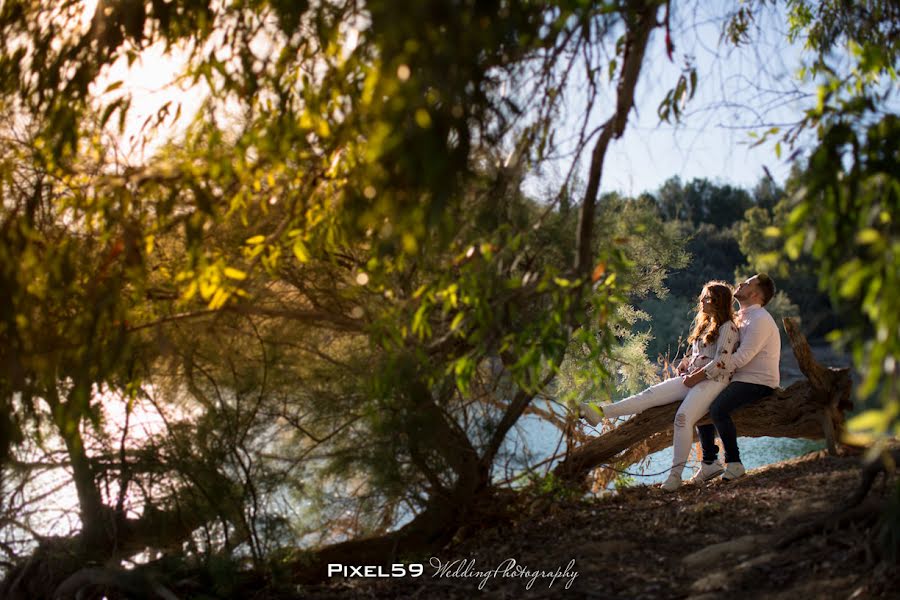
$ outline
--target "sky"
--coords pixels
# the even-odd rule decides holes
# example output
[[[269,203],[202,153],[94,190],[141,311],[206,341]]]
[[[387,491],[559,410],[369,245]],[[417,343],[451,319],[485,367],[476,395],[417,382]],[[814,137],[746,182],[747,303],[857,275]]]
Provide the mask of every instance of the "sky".
[[[650,39],[647,56],[635,94],[636,105],[629,118],[624,136],[610,146],[604,165],[601,192],[617,191],[632,196],[656,189],[670,177],[679,176],[684,182],[699,177],[752,189],[765,174],[764,167],[778,183],[783,183],[790,170],[786,148],[780,159],[776,157],[773,142],[752,147],[751,132],[763,132],[771,126],[793,123],[802,118],[802,110],[814,103],[815,91],[811,84],[801,85],[795,75],[802,63],[800,44],[789,44],[786,39],[785,20],[776,13],[765,15],[751,26],[750,33],[753,43],[739,49],[720,42],[721,28],[727,10],[734,10],[735,3],[711,0],[685,8],[686,3],[674,2],[671,26],[675,50],[672,61],[665,57],[663,32],[658,29]],[[696,94],[687,104],[681,123],[661,123],[656,110],[660,102],[674,85],[688,56],[697,69],[698,87]],[[576,94],[568,110],[572,117],[565,127],[576,131],[586,98],[585,94]],[[608,109],[599,111],[591,124],[598,125],[610,115],[614,102],[610,95],[604,101]],[[587,162],[579,171],[582,178],[587,178]]]
[[[712,0],[693,3],[674,2],[671,27],[675,50],[672,61],[665,57],[663,35],[659,28],[650,39],[646,60],[637,89],[635,110],[630,115],[625,135],[609,147],[600,192],[616,191],[632,196],[657,189],[665,180],[677,175],[684,181],[702,177],[751,189],[768,172],[781,184],[791,168],[784,158],[776,158],[772,143],[752,147],[751,131],[761,132],[773,124],[796,122],[813,100],[811,86],[799,87],[795,74],[800,65],[800,48],[785,41],[785,20],[772,12],[750,26],[752,43],[737,49],[720,42],[721,28],[728,10],[736,9],[732,1]],[[165,55],[161,43],[147,49],[130,69],[123,59],[105,71],[94,87],[98,93],[120,79],[125,84],[102,100],[107,103],[117,94],[130,94],[133,99],[122,145],[130,149],[137,162],[157,145],[153,143],[142,152],[135,149],[143,122],[166,102],[182,103],[182,118],[170,134],[183,129],[201,104],[202,92],[172,82],[185,63],[182,55]],[[687,59],[697,67],[698,91],[686,106],[680,123],[661,123],[656,112],[659,102],[674,85]],[[586,93],[575,92],[565,110],[559,140],[576,131],[586,102]],[[544,188],[560,178],[570,165],[564,158],[525,182],[527,187]],[[600,103],[592,122],[595,127],[608,117],[615,100],[609,94]],[[91,14],[96,0],[87,0],[85,14]],[[587,175],[587,163],[578,172],[583,180]]]

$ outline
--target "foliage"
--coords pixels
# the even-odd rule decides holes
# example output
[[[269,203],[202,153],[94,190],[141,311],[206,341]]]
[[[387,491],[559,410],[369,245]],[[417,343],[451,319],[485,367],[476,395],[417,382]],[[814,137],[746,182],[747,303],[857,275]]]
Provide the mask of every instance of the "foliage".
[[[0,10],[0,97],[6,123],[2,178],[3,365],[0,393],[4,416],[2,447],[13,462],[34,449],[52,469],[70,463],[87,559],[106,562],[111,547],[120,555],[178,547],[189,558],[246,556],[260,570],[280,547],[378,535],[449,501],[455,491],[489,484],[500,444],[532,398],[552,380],[572,343],[585,350],[582,369],[595,386],[607,383],[620,338],[627,335],[629,295],[660,288],[667,264],[679,264],[678,243],[645,208],[611,197],[595,217],[598,236],[575,237],[576,212],[523,196],[522,174],[549,154],[571,63],[597,43],[610,41],[611,56],[593,56],[592,78],[614,72],[629,48],[615,38],[661,5],[491,2],[439,3],[303,3],[174,1],[170,2],[99,2],[93,15],[82,15],[82,2],[7,2]],[[131,97],[122,81],[97,87],[107,69],[119,61],[132,62],[151,46],[185,59],[183,80],[206,99],[198,114],[185,117],[174,103],[150,118],[140,134],[152,153],[137,164],[123,159],[117,147],[131,113]],[[151,414],[157,430],[141,435],[130,419]],[[572,268],[578,243],[587,246],[593,264]],[[160,145],[170,126],[189,118],[185,133]],[[25,497],[35,497],[26,470],[16,481]]]
[[[896,256],[899,246],[895,215],[900,211],[900,183],[895,176],[898,157],[897,135],[900,131],[900,119],[890,114],[867,129],[862,140],[849,123],[837,122],[823,126],[820,145],[811,157],[805,180],[807,188],[798,198],[785,230],[787,237],[786,251],[794,258],[805,249],[819,261],[821,283],[836,302],[849,303],[858,311],[835,339],[852,340],[855,361],[865,375],[859,393],[864,398],[872,394],[880,386],[884,404],[884,421],[875,427],[882,432],[896,421],[896,407],[900,399],[895,360],[900,353],[898,342],[898,316],[900,309],[894,292],[900,276],[900,264]],[[846,171],[825,166],[835,164],[849,165]]]
[[[616,490],[621,490],[630,487],[634,485],[636,480],[633,476],[622,473],[616,477],[613,483]]]
[[[791,36],[805,36],[807,44],[817,55],[806,76],[821,78],[817,105],[809,109],[802,127],[816,126],[818,142],[805,164],[784,229],[785,251],[793,260],[806,253],[816,260],[821,285],[835,303],[848,307],[845,326],[832,337],[851,345],[855,363],[864,376],[858,395],[865,400],[877,391],[882,401],[882,410],[863,414],[850,425],[879,433],[897,429],[900,388],[896,364],[900,351],[900,309],[895,292],[900,271],[896,217],[900,208],[900,182],[897,178],[898,151],[897,138],[900,127],[895,108],[898,59],[897,31],[900,27],[900,12],[894,2],[874,2],[861,5],[833,2],[811,3],[801,0],[790,3]],[[832,65],[834,49],[845,45],[851,66],[845,71]]]
[[[551,471],[540,477],[532,477],[529,486],[530,492],[537,496],[543,496],[554,502],[570,502],[578,500],[583,495],[578,489],[573,487],[558,479]]]
[[[727,184],[719,185],[704,179],[694,179],[684,185],[677,176],[665,182],[656,193],[656,200],[663,216],[669,220],[679,220],[688,222],[695,226],[706,223],[722,228],[731,226],[742,218],[746,210],[752,206],[753,200],[747,191]]]
[[[526,411],[568,429],[561,415],[532,406],[536,394],[552,389],[563,403],[637,386],[657,374],[645,355],[651,335],[637,326],[640,319],[661,314],[668,284],[678,311],[691,304],[705,281],[730,277],[746,256],[762,262],[772,250],[766,230],[783,226],[791,255],[809,250],[832,297],[860,306],[864,320],[847,328],[857,341],[876,333],[869,346],[858,345],[857,358],[868,366],[866,391],[883,372],[894,377],[883,389],[896,407],[896,299],[890,294],[896,283],[896,117],[879,113],[888,95],[874,75],[894,77],[894,29],[880,29],[890,6],[851,22],[842,18],[842,3],[822,2],[825,29],[818,29],[809,2],[790,2],[794,36],[807,30],[819,60],[809,73],[828,78],[829,31],[849,36],[858,69],[851,80],[829,79],[808,122],[820,125],[821,143],[801,177],[795,207],[776,201],[777,191],[761,185],[755,194],[704,180],[670,181],[653,197],[602,196],[578,198],[570,177],[545,197],[528,198],[524,179],[557,151],[558,120],[577,90],[571,72],[585,71],[591,93],[583,122],[589,122],[601,86],[615,80],[617,113],[599,139],[620,137],[633,103],[625,81],[636,82],[635,32],[656,29],[664,2],[408,2],[160,1],[102,0],[88,16],[83,3],[12,0],[0,6],[0,202],[0,466],[11,501],[2,514],[5,540],[28,539],[1,549],[24,570],[37,539],[32,502],[41,502],[40,472],[64,469],[80,520],[79,561],[102,564],[143,553],[179,553],[186,563],[203,563],[224,594],[237,594],[237,581],[221,574],[244,558],[262,573],[276,556],[297,556],[296,547],[384,535],[414,521],[443,524],[435,515],[464,515],[476,492],[491,484],[505,438]],[[150,156],[135,162],[120,155],[119,143],[131,115],[131,94],[122,81],[99,85],[112,65],[136,61],[150,47],[185,61],[181,79],[205,99],[196,115],[183,115],[176,101],[150,117],[139,135]],[[660,106],[671,115],[699,83],[689,66]],[[574,154],[573,173],[595,134],[583,131]],[[597,145],[586,190],[600,189]],[[173,140],[162,141],[174,125],[187,125]],[[144,416],[156,423],[142,431],[133,421]]]
[[[676,296],[674,294],[662,299],[653,297],[641,301],[638,306],[641,310],[647,314],[649,324],[648,331],[654,337],[647,347],[648,357],[675,363],[686,353],[686,346],[685,342],[690,332],[690,326],[697,310],[697,304],[696,297],[688,297]]]
[[[568,349],[554,389],[560,401],[570,405],[625,393],[635,392],[658,379],[655,363],[647,360],[647,348],[653,338],[638,323],[651,317],[636,307],[649,296],[656,297],[665,296],[667,292],[665,284],[669,270],[685,267],[688,258],[683,249],[682,233],[679,224],[662,220],[653,205],[642,199],[630,199],[611,194],[604,197],[598,216],[598,249],[610,244],[620,247],[631,268],[623,276],[629,293],[628,303],[616,308],[615,344],[599,363],[591,357],[590,346],[575,338]],[[567,247],[567,243],[556,241],[560,246]]]
[[[684,223],[681,226],[683,234],[687,240],[686,248],[691,257],[689,267],[682,270],[674,271],[669,278],[668,285],[673,294],[693,300],[698,298],[703,285],[711,280],[723,280],[728,281],[733,278],[735,265],[741,264],[745,259],[731,230],[718,228],[710,224],[705,223],[696,228]]]
[[[746,263],[735,270],[735,278],[741,280],[759,272],[766,272],[775,279],[778,292],[770,307],[770,312],[777,313],[776,322],[781,323],[782,316],[800,316],[807,337],[823,337],[840,325],[840,318],[828,295],[818,290],[818,276],[814,262],[808,257],[801,257],[796,260],[787,260],[782,252],[783,242],[778,239],[778,233],[787,222],[791,209],[791,201],[789,195],[783,191],[778,191],[778,198],[768,196],[769,210],[759,205],[747,210],[744,220],[737,226],[737,238],[742,253],[746,255]],[[794,192],[799,171],[788,182],[788,190]]]

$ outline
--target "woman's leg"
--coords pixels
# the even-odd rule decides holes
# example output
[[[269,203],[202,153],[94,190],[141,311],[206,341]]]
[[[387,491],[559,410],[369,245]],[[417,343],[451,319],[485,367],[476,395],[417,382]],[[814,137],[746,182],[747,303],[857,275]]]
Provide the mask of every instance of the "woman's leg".
[[[604,417],[615,417],[633,414],[638,414],[649,408],[670,403],[684,399],[691,389],[684,385],[682,378],[678,376],[666,380],[630,397],[615,403],[602,406]]]
[[[693,437],[694,426],[708,411],[711,404],[716,398],[727,386],[728,382],[722,382],[708,380],[700,382],[691,389],[679,407],[675,417],[673,439],[673,462],[672,473],[680,476],[689,456]]]

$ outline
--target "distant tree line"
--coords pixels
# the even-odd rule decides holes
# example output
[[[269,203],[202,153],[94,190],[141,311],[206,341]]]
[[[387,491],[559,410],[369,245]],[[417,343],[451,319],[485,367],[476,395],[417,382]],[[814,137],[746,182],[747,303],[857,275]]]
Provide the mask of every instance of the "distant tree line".
[[[663,357],[673,358],[679,352],[678,339],[686,335],[697,306],[697,297],[704,283],[711,280],[722,280],[732,284],[759,271],[770,273],[775,279],[779,292],[768,308],[779,319],[784,316],[799,316],[806,334],[811,338],[820,339],[840,324],[839,312],[820,288],[811,261],[788,261],[777,253],[778,241],[771,233],[772,228],[784,225],[790,195],[795,187],[796,171],[783,187],[768,177],[763,177],[751,191],[699,177],[685,182],[676,176],[668,180],[655,191],[643,194],[633,202],[654,211],[662,221],[674,225],[689,259],[684,267],[671,269],[664,281],[668,294],[638,298],[635,305],[648,316],[639,327],[652,333],[652,339],[647,342],[648,357],[652,360]]]

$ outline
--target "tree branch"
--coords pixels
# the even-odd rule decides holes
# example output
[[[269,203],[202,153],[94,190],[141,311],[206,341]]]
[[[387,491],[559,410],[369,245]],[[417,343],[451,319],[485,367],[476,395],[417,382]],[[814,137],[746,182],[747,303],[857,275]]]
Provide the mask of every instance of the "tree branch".
[[[577,274],[589,275],[592,263],[591,251],[595,210],[602,174],[603,164],[610,142],[621,137],[624,132],[628,115],[634,103],[634,93],[641,69],[650,33],[659,24],[656,17],[660,3],[654,0],[634,3],[639,6],[633,23],[628,23],[625,38],[623,64],[617,86],[616,110],[612,116],[604,125],[593,150],[586,190],[579,217],[577,248],[574,269]]]

